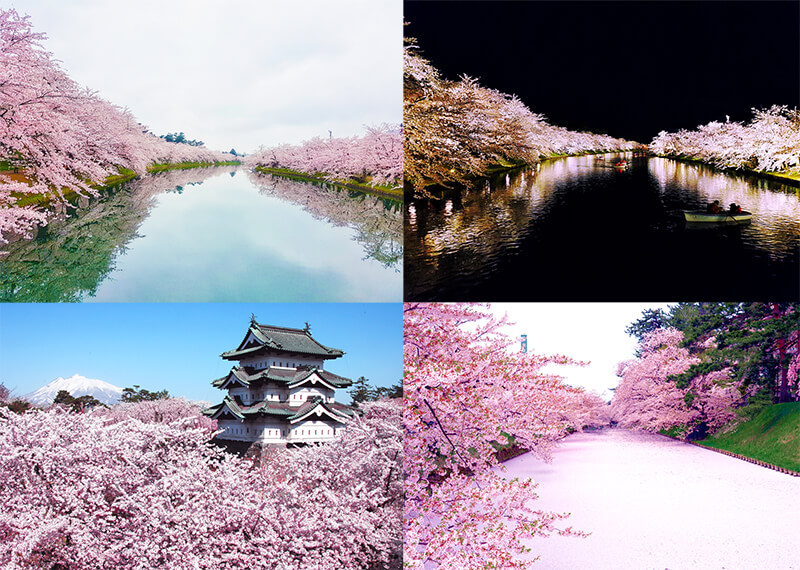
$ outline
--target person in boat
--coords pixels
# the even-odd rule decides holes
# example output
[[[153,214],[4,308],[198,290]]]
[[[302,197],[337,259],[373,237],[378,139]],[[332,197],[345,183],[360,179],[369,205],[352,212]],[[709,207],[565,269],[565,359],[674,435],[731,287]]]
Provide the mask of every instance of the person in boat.
[[[715,201],[708,205],[706,211],[707,213],[711,213],[715,214],[722,213],[723,211],[722,207],[720,205],[719,200],[715,200]]]
[[[737,214],[741,214],[742,212],[741,206],[740,206],[735,203],[731,203],[729,207],[729,211],[728,213],[733,215]]]

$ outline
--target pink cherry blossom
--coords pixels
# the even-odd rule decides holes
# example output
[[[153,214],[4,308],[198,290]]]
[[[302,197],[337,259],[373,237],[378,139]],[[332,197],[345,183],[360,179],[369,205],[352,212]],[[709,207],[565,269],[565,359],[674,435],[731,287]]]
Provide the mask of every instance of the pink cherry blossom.
[[[495,445],[508,443],[510,437],[537,456],[547,458],[554,444],[575,426],[585,422],[574,409],[576,392],[565,385],[561,377],[541,370],[547,364],[579,364],[565,356],[544,356],[514,352],[518,340],[503,333],[504,319],[497,320],[480,305],[409,304],[404,309],[405,544],[404,561],[409,568],[473,568],[482,567],[525,568],[516,558],[525,548],[521,540],[526,536],[579,533],[558,523],[567,515],[537,510],[533,505],[535,484],[529,480],[504,481],[499,471]]]

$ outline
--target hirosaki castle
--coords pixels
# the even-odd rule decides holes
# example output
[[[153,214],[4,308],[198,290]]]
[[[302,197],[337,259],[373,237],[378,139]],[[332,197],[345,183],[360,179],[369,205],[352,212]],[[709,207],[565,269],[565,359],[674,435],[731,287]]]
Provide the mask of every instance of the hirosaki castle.
[[[225,431],[216,437],[220,439],[260,443],[264,445],[291,445],[324,442],[337,436],[348,418],[355,413],[352,408],[335,402],[335,391],[352,385],[351,380],[324,370],[324,362],[343,356],[342,350],[322,345],[313,338],[307,325],[305,330],[258,324],[253,316],[248,330],[238,347],[221,355],[223,359],[238,362],[227,375],[212,382],[214,386],[228,392],[222,403],[204,410],[205,414],[218,421],[218,428]]]

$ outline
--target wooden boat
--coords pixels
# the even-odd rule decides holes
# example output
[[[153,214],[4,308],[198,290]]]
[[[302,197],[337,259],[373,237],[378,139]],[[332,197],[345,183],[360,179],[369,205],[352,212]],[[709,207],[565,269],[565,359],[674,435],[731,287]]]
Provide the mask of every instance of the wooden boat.
[[[683,211],[686,222],[719,223],[733,223],[750,221],[753,215],[745,210],[735,214],[729,212],[715,213],[711,213],[704,211]]]

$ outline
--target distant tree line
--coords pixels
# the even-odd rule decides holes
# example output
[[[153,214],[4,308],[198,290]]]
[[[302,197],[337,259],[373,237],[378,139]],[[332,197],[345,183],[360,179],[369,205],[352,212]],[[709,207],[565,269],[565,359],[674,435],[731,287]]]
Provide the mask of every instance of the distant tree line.
[[[133,403],[145,401],[151,401],[171,398],[167,390],[152,392],[146,389],[141,388],[137,385],[135,385],[131,388],[127,387],[123,389],[121,400],[122,402]]]
[[[348,392],[352,399],[353,404],[355,405],[370,401],[375,401],[384,398],[403,398],[403,393],[402,383],[399,382],[389,387],[377,386],[371,386],[368,379],[363,376],[354,381]]]
[[[190,145],[191,146],[204,146],[204,141],[186,139],[185,134],[182,132],[178,133],[169,133],[166,135],[161,135],[160,138],[163,138],[165,141],[170,142]]]

